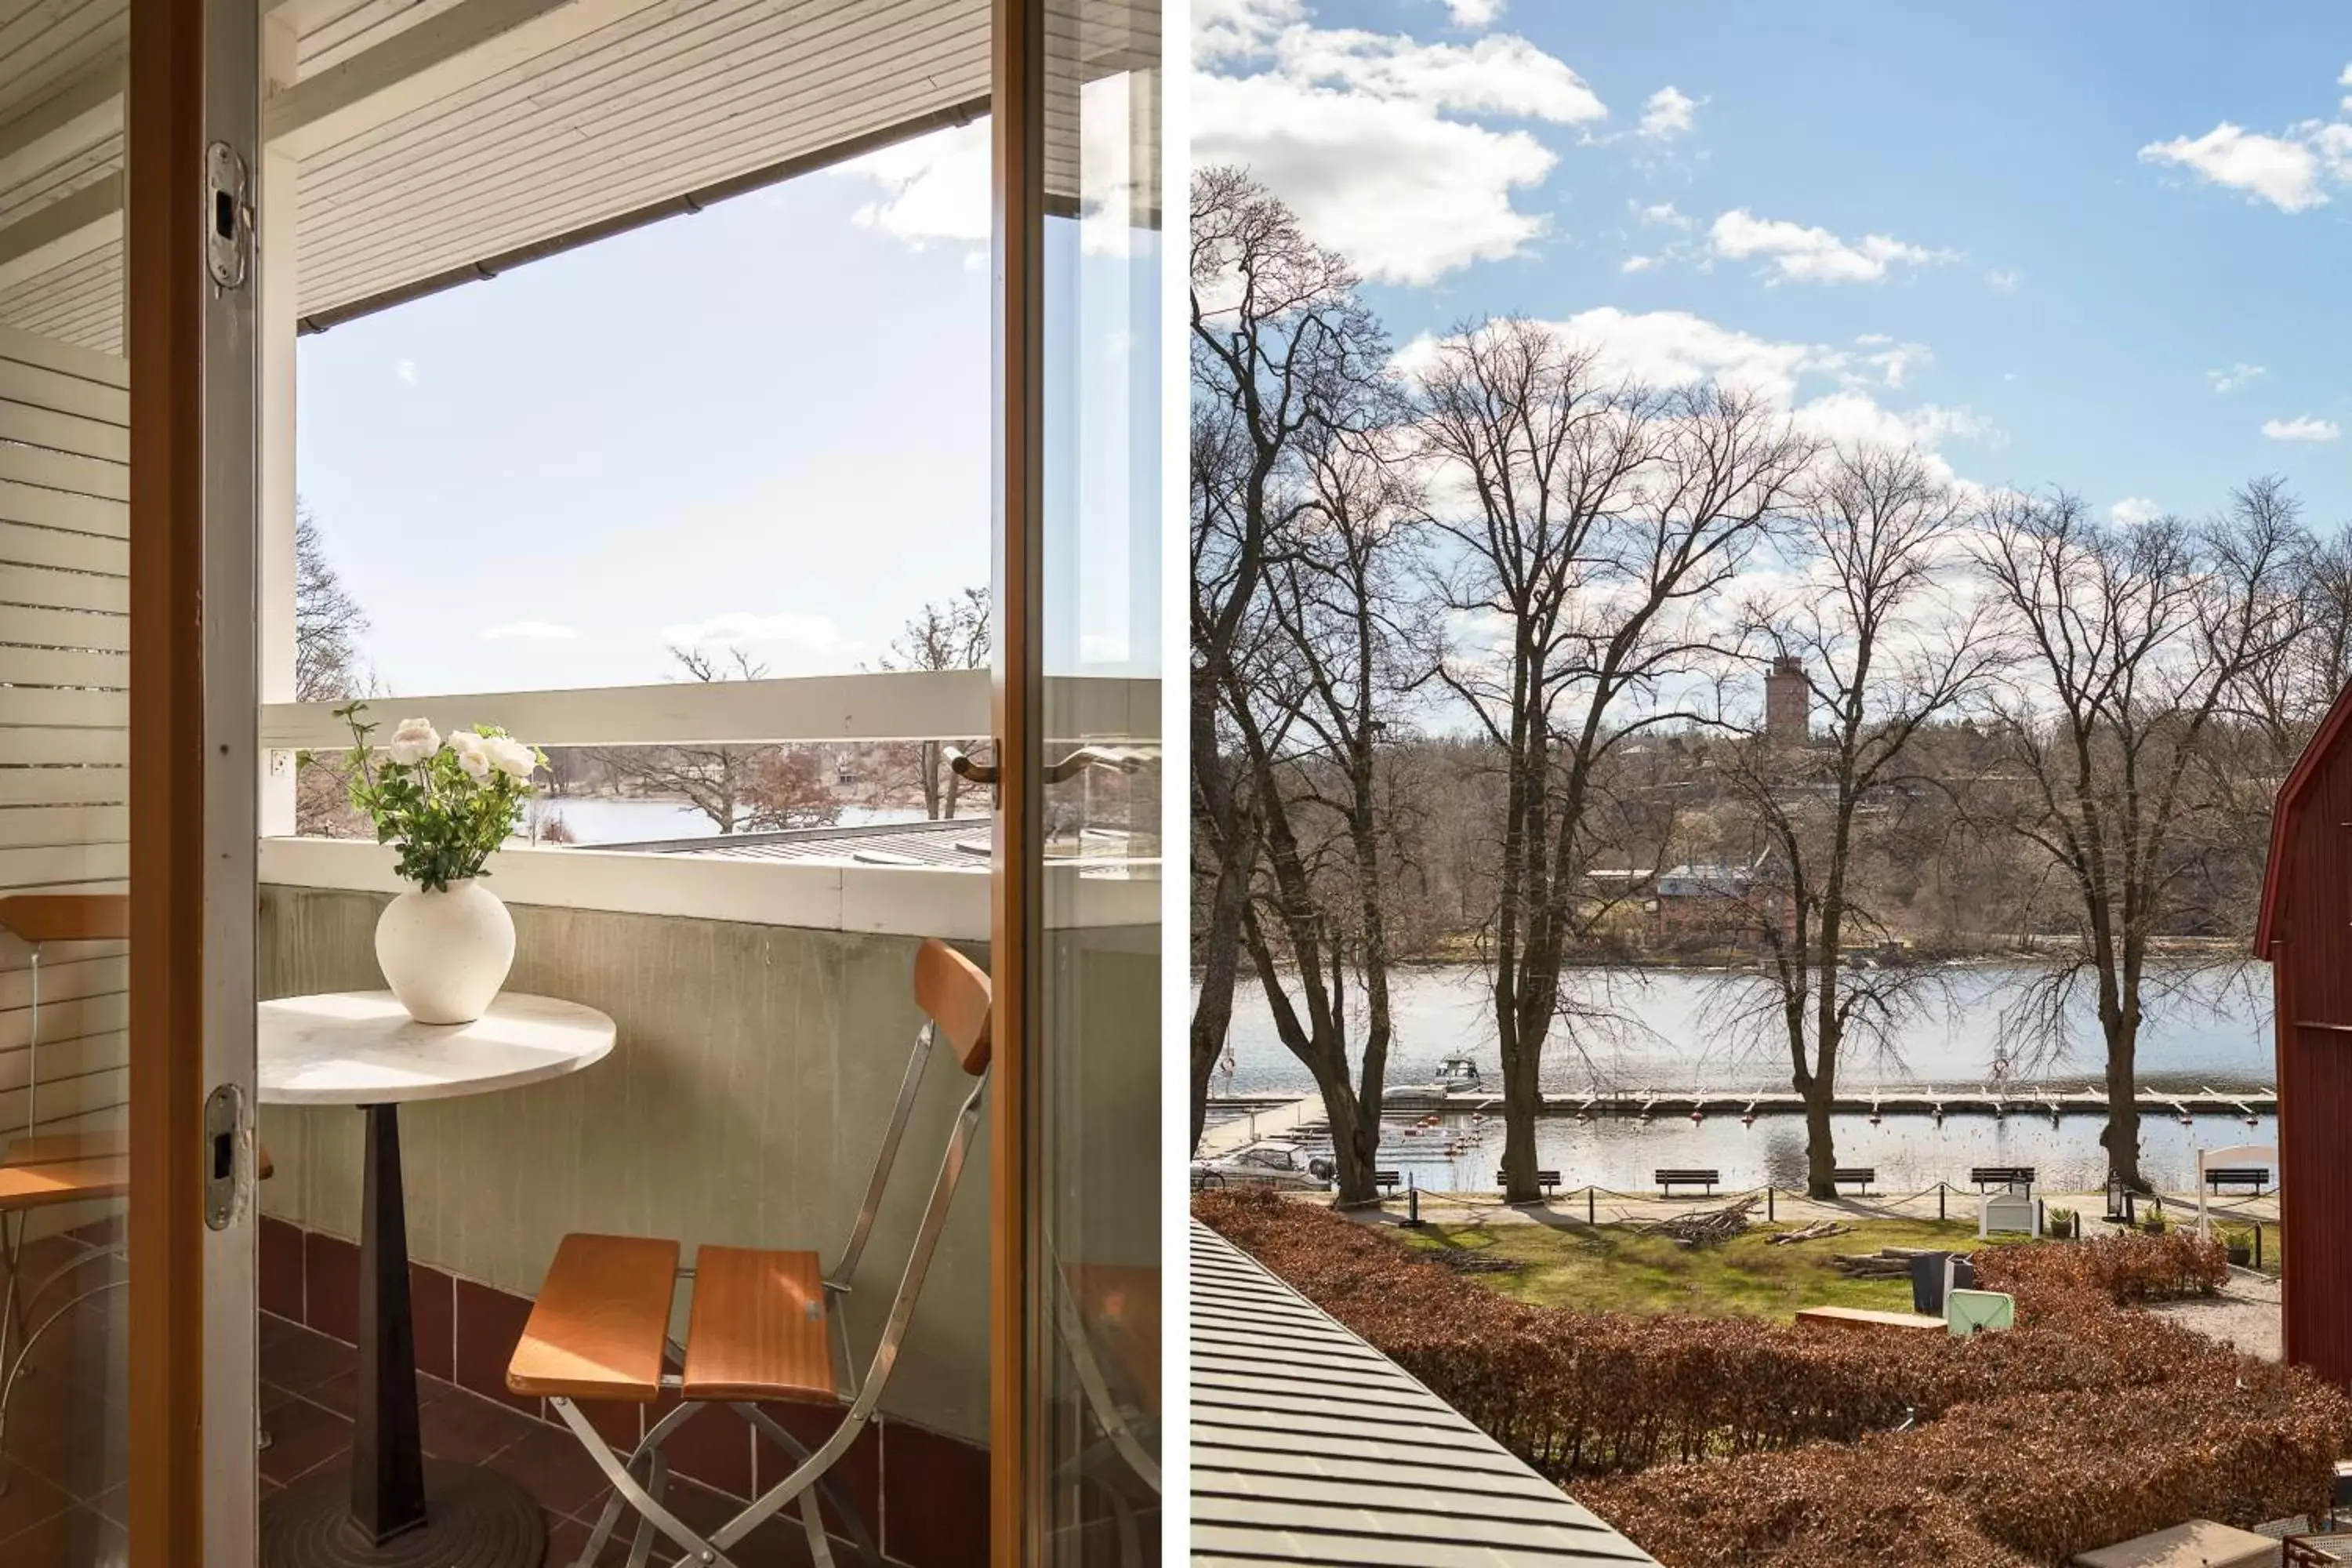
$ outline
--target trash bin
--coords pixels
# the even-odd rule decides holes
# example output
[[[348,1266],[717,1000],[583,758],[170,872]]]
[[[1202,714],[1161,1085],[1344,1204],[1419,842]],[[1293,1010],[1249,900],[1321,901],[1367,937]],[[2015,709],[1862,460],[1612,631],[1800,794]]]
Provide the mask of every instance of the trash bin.
[[[1941,1319],[1945,1314],[1945,1293],[1947,1286],[1947,1264],[1952,1256],[1948,1252],[1937,1251],[1916,1254],[1910,1262],[1915,1313]]]

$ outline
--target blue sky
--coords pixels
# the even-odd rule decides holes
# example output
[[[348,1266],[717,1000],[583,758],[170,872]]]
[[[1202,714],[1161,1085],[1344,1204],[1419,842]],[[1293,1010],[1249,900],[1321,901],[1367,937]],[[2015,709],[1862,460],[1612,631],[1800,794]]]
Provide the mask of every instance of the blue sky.
[[[1689,4],[1604,7],[1521,0],[1198,0],[1195,160],[1245,161],[1372,276],[1370,294],[1401,342],[1492,311],[1574,321],[1645,372],[1748,378],[1838,432],[1901,433],[1929,446],[1965,480],[2077,489],[2097,507],[2205,513],[2252,474],[2284,474],[2323,527],[2352,521],[2352,8],[2310,4],[2249,11],[2189,5],[1902,6]]]
[[[984,124],[777,187],[304,339],[299,349],[298,488],[321,524],[329,555],[373,621],[365,648],[383,682],[400,693],[655,682],[671,674],[667,643],[739,644],[779,675],[850,669],[873,661],[921,604],[990,580],[990,335]]]

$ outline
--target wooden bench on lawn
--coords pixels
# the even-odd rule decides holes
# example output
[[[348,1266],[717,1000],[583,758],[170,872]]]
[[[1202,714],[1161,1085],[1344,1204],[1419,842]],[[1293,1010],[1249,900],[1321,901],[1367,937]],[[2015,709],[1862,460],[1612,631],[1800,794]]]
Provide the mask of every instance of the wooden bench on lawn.
[[[1548,1199],[1561,1184],[1561,1175],[1558,1170],[1540,1170],[1537,1172],[1538,1184]],[[1496,1173],[1495,1180],[1498,1188],[1505,1188],[1507,1184],[1506,1173],[1499,1169]]]
[[[1701,1185],[1711,1196],[1713,1187],[1721,1181],[1719,1169],[1683,1168],[1679,1169],[1655,1169],[1654,1176],[1663,1196],[1671,1196],[1674,1186]]]
[[[2011,1191],[2021,1187],[2030,1191],[2036,1182],[2038,1173],[2036,1167],[2020,1166],[1983,1166],[1971,1168],[1970,1178],[1981,1194],[1987,1187],[1998,1184]]]

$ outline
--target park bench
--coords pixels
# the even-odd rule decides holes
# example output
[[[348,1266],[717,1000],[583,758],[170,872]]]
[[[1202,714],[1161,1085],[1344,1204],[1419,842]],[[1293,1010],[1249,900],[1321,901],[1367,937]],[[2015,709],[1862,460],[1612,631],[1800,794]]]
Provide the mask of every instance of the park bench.
[[[1988,1186],[1999,1185],[2011,1190],[2021,1188],[2031,1189],[2035,1184],[2038,1173],[2035,1167],[2015,1166],[1972,1167],[1969,1178],[1981,1194]]]
[[[1877,1173],[1874,1167],[1836,1168],[1832,1173],[1832,1185],[1858,1184],[1864,1195],[1867,1195],[1867,1187],[1877,1179]]]
[[[1561,1184],[1561,1173],[1556,1170],[1538,1170],[1537,1173],[1538,1184],[1548,1198]],[[1506,1187],[1507,1180],[1504,1171],[1497,1169],[1495,1179],[1497,1188]]]
[[[1375,1184],[1385,1192],[1389,1192],[1401,1184],[1402,1178],[1399,1170],[1393,1169],[1376,1169],[1374,1175]]]
[[[2209,1190],[2217,1193],[2225,1186],[2245,1188],[2258,1193],[2271,1184],[2272,1173],[2268,1167],[2211,1167],[2204,1173]]]
[[[1704,1187],[1711,1196],[1713,1187],[1720,1182],[1720,1170],[1691,1168],[1687,1169],[1657,1169],[1653,1173],[1663,1196],[1671,1196],[1673,1188],[1679,1185],[1696,1185]]]

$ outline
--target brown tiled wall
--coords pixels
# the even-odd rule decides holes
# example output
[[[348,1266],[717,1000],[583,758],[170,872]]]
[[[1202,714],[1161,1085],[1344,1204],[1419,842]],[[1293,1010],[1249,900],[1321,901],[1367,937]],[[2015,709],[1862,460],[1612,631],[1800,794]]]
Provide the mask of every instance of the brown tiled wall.
[[[886,1556],[910,1568],[975,1568],[987,1561],[988,1454],[980,1447],[903,1421],[877,1418],[831,1473],[833,1483],[863,1516]],[[516,1397],[505,1391],[504,1372],[531,1305],[529,1300],[412,1263],[411,1289],[419,1370],[560,1426],[540,1400]],[[347,1241],[264,1216],[259,1246],[261,1310],[348,1344],[356,1339],[359,1249]],[[740,1500],[782,1478],[794,1462],[782,1449],[734,1417],[711,1415],[690,1422],[665,1446],[674,1473]],[[667,1401],[649,1407],[611,1405],[589,1408],[598,1426],[615,1445],[634,1445],[648,1418],[658,1418]],[[835,1429],[837,1411],[776,1404],[768,1412],[812,1449]]]

